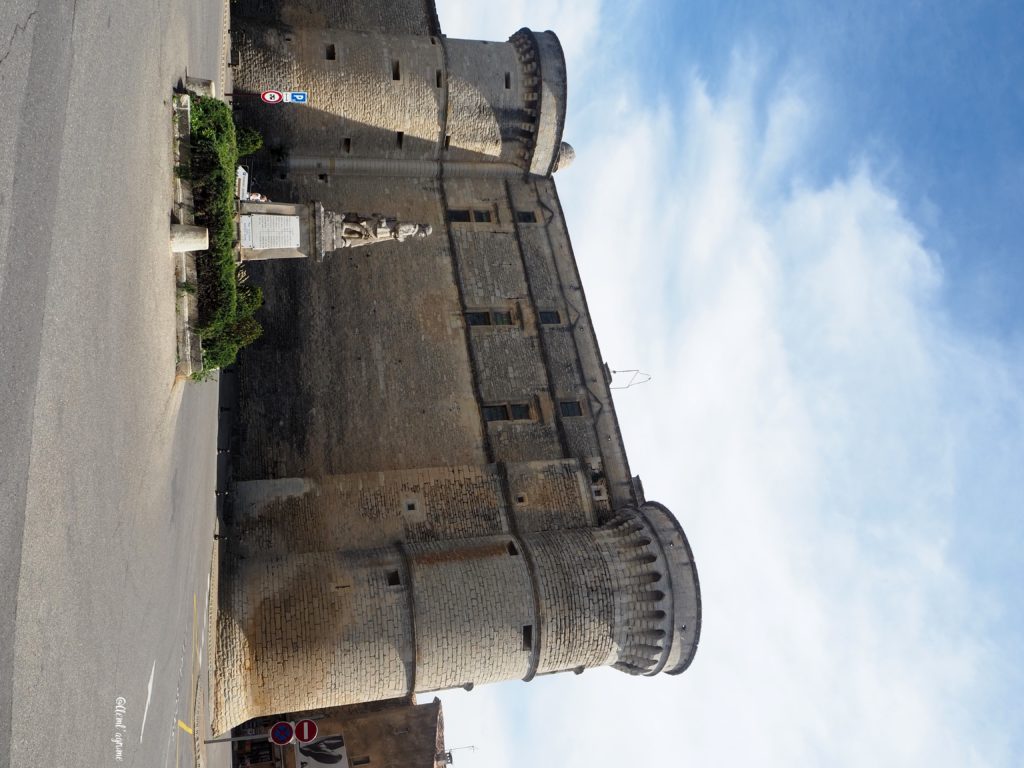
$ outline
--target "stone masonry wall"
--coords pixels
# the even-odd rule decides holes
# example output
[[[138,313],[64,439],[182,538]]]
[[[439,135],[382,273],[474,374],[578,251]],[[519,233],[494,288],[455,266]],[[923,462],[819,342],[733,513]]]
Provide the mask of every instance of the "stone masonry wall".
[[[614,597],[611,578],[606,563],[594,545],[592,530],[525,535],[523,541],[534,561],[542,622],[540,628],[540,658],[537,672],[541,674],[604,665],[614,653],[611,631]]]
[[[526,677],[533,646],[524,644],[524,627],[535,627],[533,588],[522,552],[510,553],[508,537],[490,537],[459,542],[457,547],[450,544],[425,544],[409,546],[414,598],[417,656],[416,689],[419,692]]]
[[[230,725],[277,712],[341,705],[401,696],[410,691],[414,655],[403,562],[397,550],[383,549],[358,552],[312,553],[275,558],[241,558],[234,554],[227,560],[221,582],[216,655],[214,731],[220,733]],[[399,585],[389,584],[389,574],[399,574]]]
[[[414,35],[439,35],[440,31],[433,0],[390,0],[386,3],[379,0],[235,0],[232,4],[233,20],[238,17],[249,17],[268,22],[283,22],[289,24],[340,28],[373,32]]]

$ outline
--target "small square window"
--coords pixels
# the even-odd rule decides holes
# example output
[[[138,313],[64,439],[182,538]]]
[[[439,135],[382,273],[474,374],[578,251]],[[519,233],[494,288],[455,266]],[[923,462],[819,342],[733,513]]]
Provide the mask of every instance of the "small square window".
[[[491,222],[492,220],[491,214],[489,211],[481,210],[474,210],[473,213],[473,218],[475,222]]]
[[[488,312],[465,312],[466,322],[468,326],[486,326],[491,324],[491,314]]]
[[[537,220],[535,211],[516,211],[516,218],[519,223],[536,223]]]
[[[470,211],[466,209],[450,209],[448,212],[448,221],[458,223],[471,221]]]
[[[512,325],[513,323],[511,311],[494,311],[490,313],[494,325]]]
[[[561,320],[560,313],[557,311],[545,311],[543,310],[538,312],[538,316],[541,324],[548,325],[561,325]]]
[[[483,413],[486,421],[503,421],[509,419],[508,407],[503,404],[499,405],[487,405],[483,406]]]
[[[526,497],[524,494],[520,494],[515,497],[515,500],[516,504],[520,504],[521,505],[526,503]]]
[[[417,507],[416,503],[412,501],[406,502],[405,507],[407,512],[412,512],[416,511]]]
[[[336,60],[336,46],[333,44],[327,44],[325,50],[325,58],[328,60]]]
[[[507,551],[510,556],[518,556],[519,553],[515,543],[511,541],[507,543]]]
[[[566,417],[582,416],[583,414],[581,405],[579,401],[559,401],[559,409],[561,416]]]
[[[529,420],[531,417],[531,412],[529,404],[520,403],[510,404],[511,419],[516,420]]]
[[[401,579],[400,575],[398,571],[389,571],[387,577],[387,582],[388,586],[401,586]]]

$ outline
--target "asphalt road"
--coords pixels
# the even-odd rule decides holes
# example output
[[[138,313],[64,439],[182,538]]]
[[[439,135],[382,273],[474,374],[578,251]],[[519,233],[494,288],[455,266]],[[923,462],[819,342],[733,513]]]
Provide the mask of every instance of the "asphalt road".
[[[215,79],[219,73],[223,0],[4,0],[0,6],[0,765],[192,765],[193,685],[203,665],[204,614],[215,514],[217,387],[174,382],[174,277],[167,239],[171,186],[169,102],[172,88],[186,73]]]

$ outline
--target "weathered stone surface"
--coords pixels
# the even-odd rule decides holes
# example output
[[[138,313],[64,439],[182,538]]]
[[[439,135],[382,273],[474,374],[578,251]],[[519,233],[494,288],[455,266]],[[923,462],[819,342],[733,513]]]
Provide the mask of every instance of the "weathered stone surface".
[[[564,64],[554,35],[520,31],[507,43],[447,40],[427,30],[358,27],[323,10],[301,16],[287,3],[277,25],[251,19],[234,25],[242,60],[235,91],[282,83],[311,91],[309,106],[246,104],[240,117],[267,126],[268,146],[252,165],[273,200],[320,201],[328,211],[375,211],[432,226],[432,236],[337,253],[325,262],[253,263],[248,273],[265,290],[264,337],[240,356],[241,427],[230,563],[221,582],[217,717],[220,728],[258,714],[349,704],[421,691],[607,665],[638,675],[680,671],[690,663],[699,633],[699,592],[689,547],[670,515],[637,496],[551,170],[558,162],[564,116]]]

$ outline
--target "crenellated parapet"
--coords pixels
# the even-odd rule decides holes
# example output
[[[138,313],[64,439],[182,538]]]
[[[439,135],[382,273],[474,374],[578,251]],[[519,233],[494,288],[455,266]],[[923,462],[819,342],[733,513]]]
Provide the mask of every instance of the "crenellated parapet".
[[[689,545],[681,529],[665,508],[657,503],[647,503],[638,509],[622,509],[596,532],[596,542],[609,564],[615,595],[614,637],[617,653],[613,666],[621,671],[636,675],[652,675],[662,672],[677,674],[688,666],[696,650],[700,629],[700,601],[699,584]]]
[[[523,118],[518,128],[521,162],[531,173],[547,175],[557,169],[566,112],[567,86],[565,59],[558,37],[550,31],[538,32],[523,27],[509,39],[518,56],[524,104]]]

